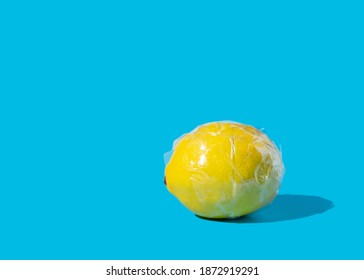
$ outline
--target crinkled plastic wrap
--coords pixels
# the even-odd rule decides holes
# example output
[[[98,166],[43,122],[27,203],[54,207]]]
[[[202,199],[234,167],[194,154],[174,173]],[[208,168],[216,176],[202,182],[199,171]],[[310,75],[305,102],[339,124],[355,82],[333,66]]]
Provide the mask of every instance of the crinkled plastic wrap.
[[[164,181],[167,188],[180,202],[197,215],[209,218],[235,218],[251,213],[270,203],[277,195],[284,172],[284,166],[282,160],[281,153],[273,142],[261,131],[251,126],[229,121],[222,121],[205,124],[198,127],[189,133],[183,135],[173,142],[173,150],[165,155],[166,164]]]

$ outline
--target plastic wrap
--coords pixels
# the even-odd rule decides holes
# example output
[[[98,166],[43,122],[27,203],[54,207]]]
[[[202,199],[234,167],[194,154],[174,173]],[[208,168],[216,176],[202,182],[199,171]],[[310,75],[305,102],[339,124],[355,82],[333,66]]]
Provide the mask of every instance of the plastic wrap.
[[[173,150],[165,155],[166,164],[164,181],[167,188],[184,206],[199,216],[210,218],[235,218],[251,213],[270,203],[277,195],[284,172],[284,168],[281,153],[273,142],[261,131],[251,126],[228,121],[222,121],[205,124],[198,127],[189,133],[183,135],[173,142]]]

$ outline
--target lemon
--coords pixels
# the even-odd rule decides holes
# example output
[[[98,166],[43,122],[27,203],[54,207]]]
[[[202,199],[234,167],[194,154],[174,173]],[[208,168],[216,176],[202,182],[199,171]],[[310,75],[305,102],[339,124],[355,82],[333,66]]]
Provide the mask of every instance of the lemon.
[[[187,208],[199,216],[210,218],[235,218],[251,213],[270,203],[277,195],[284,171],[281,153],[273,142],[261,131],[251,126],[238,123],[224,121],[205,124],[184,135],[175,141],[172,155],[165,169],[165,183],[168,190]]]

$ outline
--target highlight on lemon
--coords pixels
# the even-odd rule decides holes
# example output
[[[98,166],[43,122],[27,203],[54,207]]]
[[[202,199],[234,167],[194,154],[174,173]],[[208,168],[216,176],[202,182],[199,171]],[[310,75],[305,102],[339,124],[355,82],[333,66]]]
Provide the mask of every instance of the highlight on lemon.
[[[278,192],[284,173],[284,166],[282,160],[281,153],[274,143],[261,131],[251,126],[228,121],[206,123],[182,136],[174,142],[171,157],[166,165],[164,181],[167,188],[183,205],[197,215],[208,218],[236,218],[253,212],[272,202]]]

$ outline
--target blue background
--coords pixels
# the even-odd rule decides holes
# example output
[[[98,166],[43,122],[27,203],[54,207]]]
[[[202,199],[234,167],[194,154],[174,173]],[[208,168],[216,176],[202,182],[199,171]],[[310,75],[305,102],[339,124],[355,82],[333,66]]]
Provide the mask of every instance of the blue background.
[[[236,1],[23,1],[1,1],[0,10],[0,259],[364,259],[363,198],[363,100],[363,7],[359,1]],[[282,149],[286,172],[279,197],[272,205],[251,216],[228,222],[211,221],[198,218],[183,207],[163,186],[164,167],[163,154],[171,149],[173,140],[198,125],[217,120],[234,120],[262,128]]]

